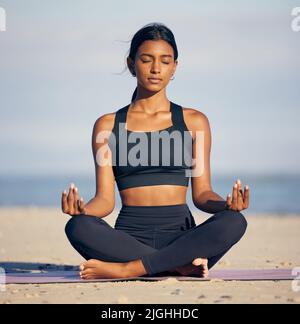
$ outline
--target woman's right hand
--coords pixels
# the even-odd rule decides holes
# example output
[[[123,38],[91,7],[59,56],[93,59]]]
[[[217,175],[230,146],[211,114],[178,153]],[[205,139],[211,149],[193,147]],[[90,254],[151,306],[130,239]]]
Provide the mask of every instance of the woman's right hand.
[[[69,190],[68,197],[65,189],[62,194],[61,205],[63,213],[69,214],[70,216],[74,216],[82,214],[86,214],[86,212],[84,202],[82,196],[79,201],[78,196],[78,188],[72,183]]]

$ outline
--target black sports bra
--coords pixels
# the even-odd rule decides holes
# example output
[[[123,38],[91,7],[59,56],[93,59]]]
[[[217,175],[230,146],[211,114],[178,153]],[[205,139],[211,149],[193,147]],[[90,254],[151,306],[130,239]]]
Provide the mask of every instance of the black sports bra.
[[[113,171],[119,191],[129,188],[135,187],[157,185],[173,185],[188,186],[192,167],[192,150],[193,138],[184,121],[182,107],[170,101],[170,108],[172,119],[172,126],[165,129],[150,132],[130,131],[125,128],[128,109],[130,104],[116,111],[114,126],[108,140],[108,144],[112,154]]]

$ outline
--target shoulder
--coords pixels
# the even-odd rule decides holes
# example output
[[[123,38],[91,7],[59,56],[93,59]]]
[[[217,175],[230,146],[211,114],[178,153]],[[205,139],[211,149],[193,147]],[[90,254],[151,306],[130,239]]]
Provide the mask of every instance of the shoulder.
[[[95,121],[94,125],[94,129],[104,130],[108,130],[110,131],[112,130],[114,126],[117,113],[123,113],[125,112],[128,105],[125,106],[110,113],[107,113],[101,116]]]
[[[182,107],[183,111],[183,115],[184,121],[185,122],[188,129],[192,131],[202,130],[206,131],[210,129],[209,120],[207,116],[202,112],[198,109],[194,108],[190,108]]]
[[[94,130],[98,131],[103,130],[111,131],[113,129],[114,125],[116,112],[112,112],[114,113],[108,113],[103,115],[98,118],[97,119],[94,124]]]

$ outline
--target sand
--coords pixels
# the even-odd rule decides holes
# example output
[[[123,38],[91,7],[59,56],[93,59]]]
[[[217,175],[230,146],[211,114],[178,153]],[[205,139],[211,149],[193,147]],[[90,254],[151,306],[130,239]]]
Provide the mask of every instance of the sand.
[[[292,281],[252,281],[247,282],[235,281],[188,282],[177,281],[174,277],[163,281],[154,282],[132,281],[119,282],[39,284],[14,284],[6,285],[0,292],[0,303],[81,303],[114,304],[164,303],[179,304],[194,303],[198,304],[209,303],[300,303],[300,293],[292,290]],[[0,208],[0,267],[4,262],[10,268],[38,270],[40,266],[45,267],[48,263],[48,269],[56,269],[71,268],[78,265],[84,260],[72,247],[65,236],[64,227],[70,216],[64,214],[57,208],[20,207]],[[244,211],[248,224],[247,232],[240,242],[236,245],[215,265],[214,269],[267,268],[289,268],[300,267],[300,215],[283,215],[255,214]],[[197,225],[207,219],[211,215],[191,209]],[[104,219],[113,227],[118,211],[116,210]]]

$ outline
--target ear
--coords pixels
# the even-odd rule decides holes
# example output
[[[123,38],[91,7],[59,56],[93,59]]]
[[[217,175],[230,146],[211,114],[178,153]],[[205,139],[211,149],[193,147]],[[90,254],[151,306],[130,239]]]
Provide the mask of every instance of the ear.
[[[175,62],[174,60],[174,66],[172,72],[172,74],[176,74],[175,73],[177,67],[178,61],[177,59]]]
[[[134,64],[134,63],[130,57],[128,55],[127,60],[127,64],[128,68],[133,75],[135,75]]]

